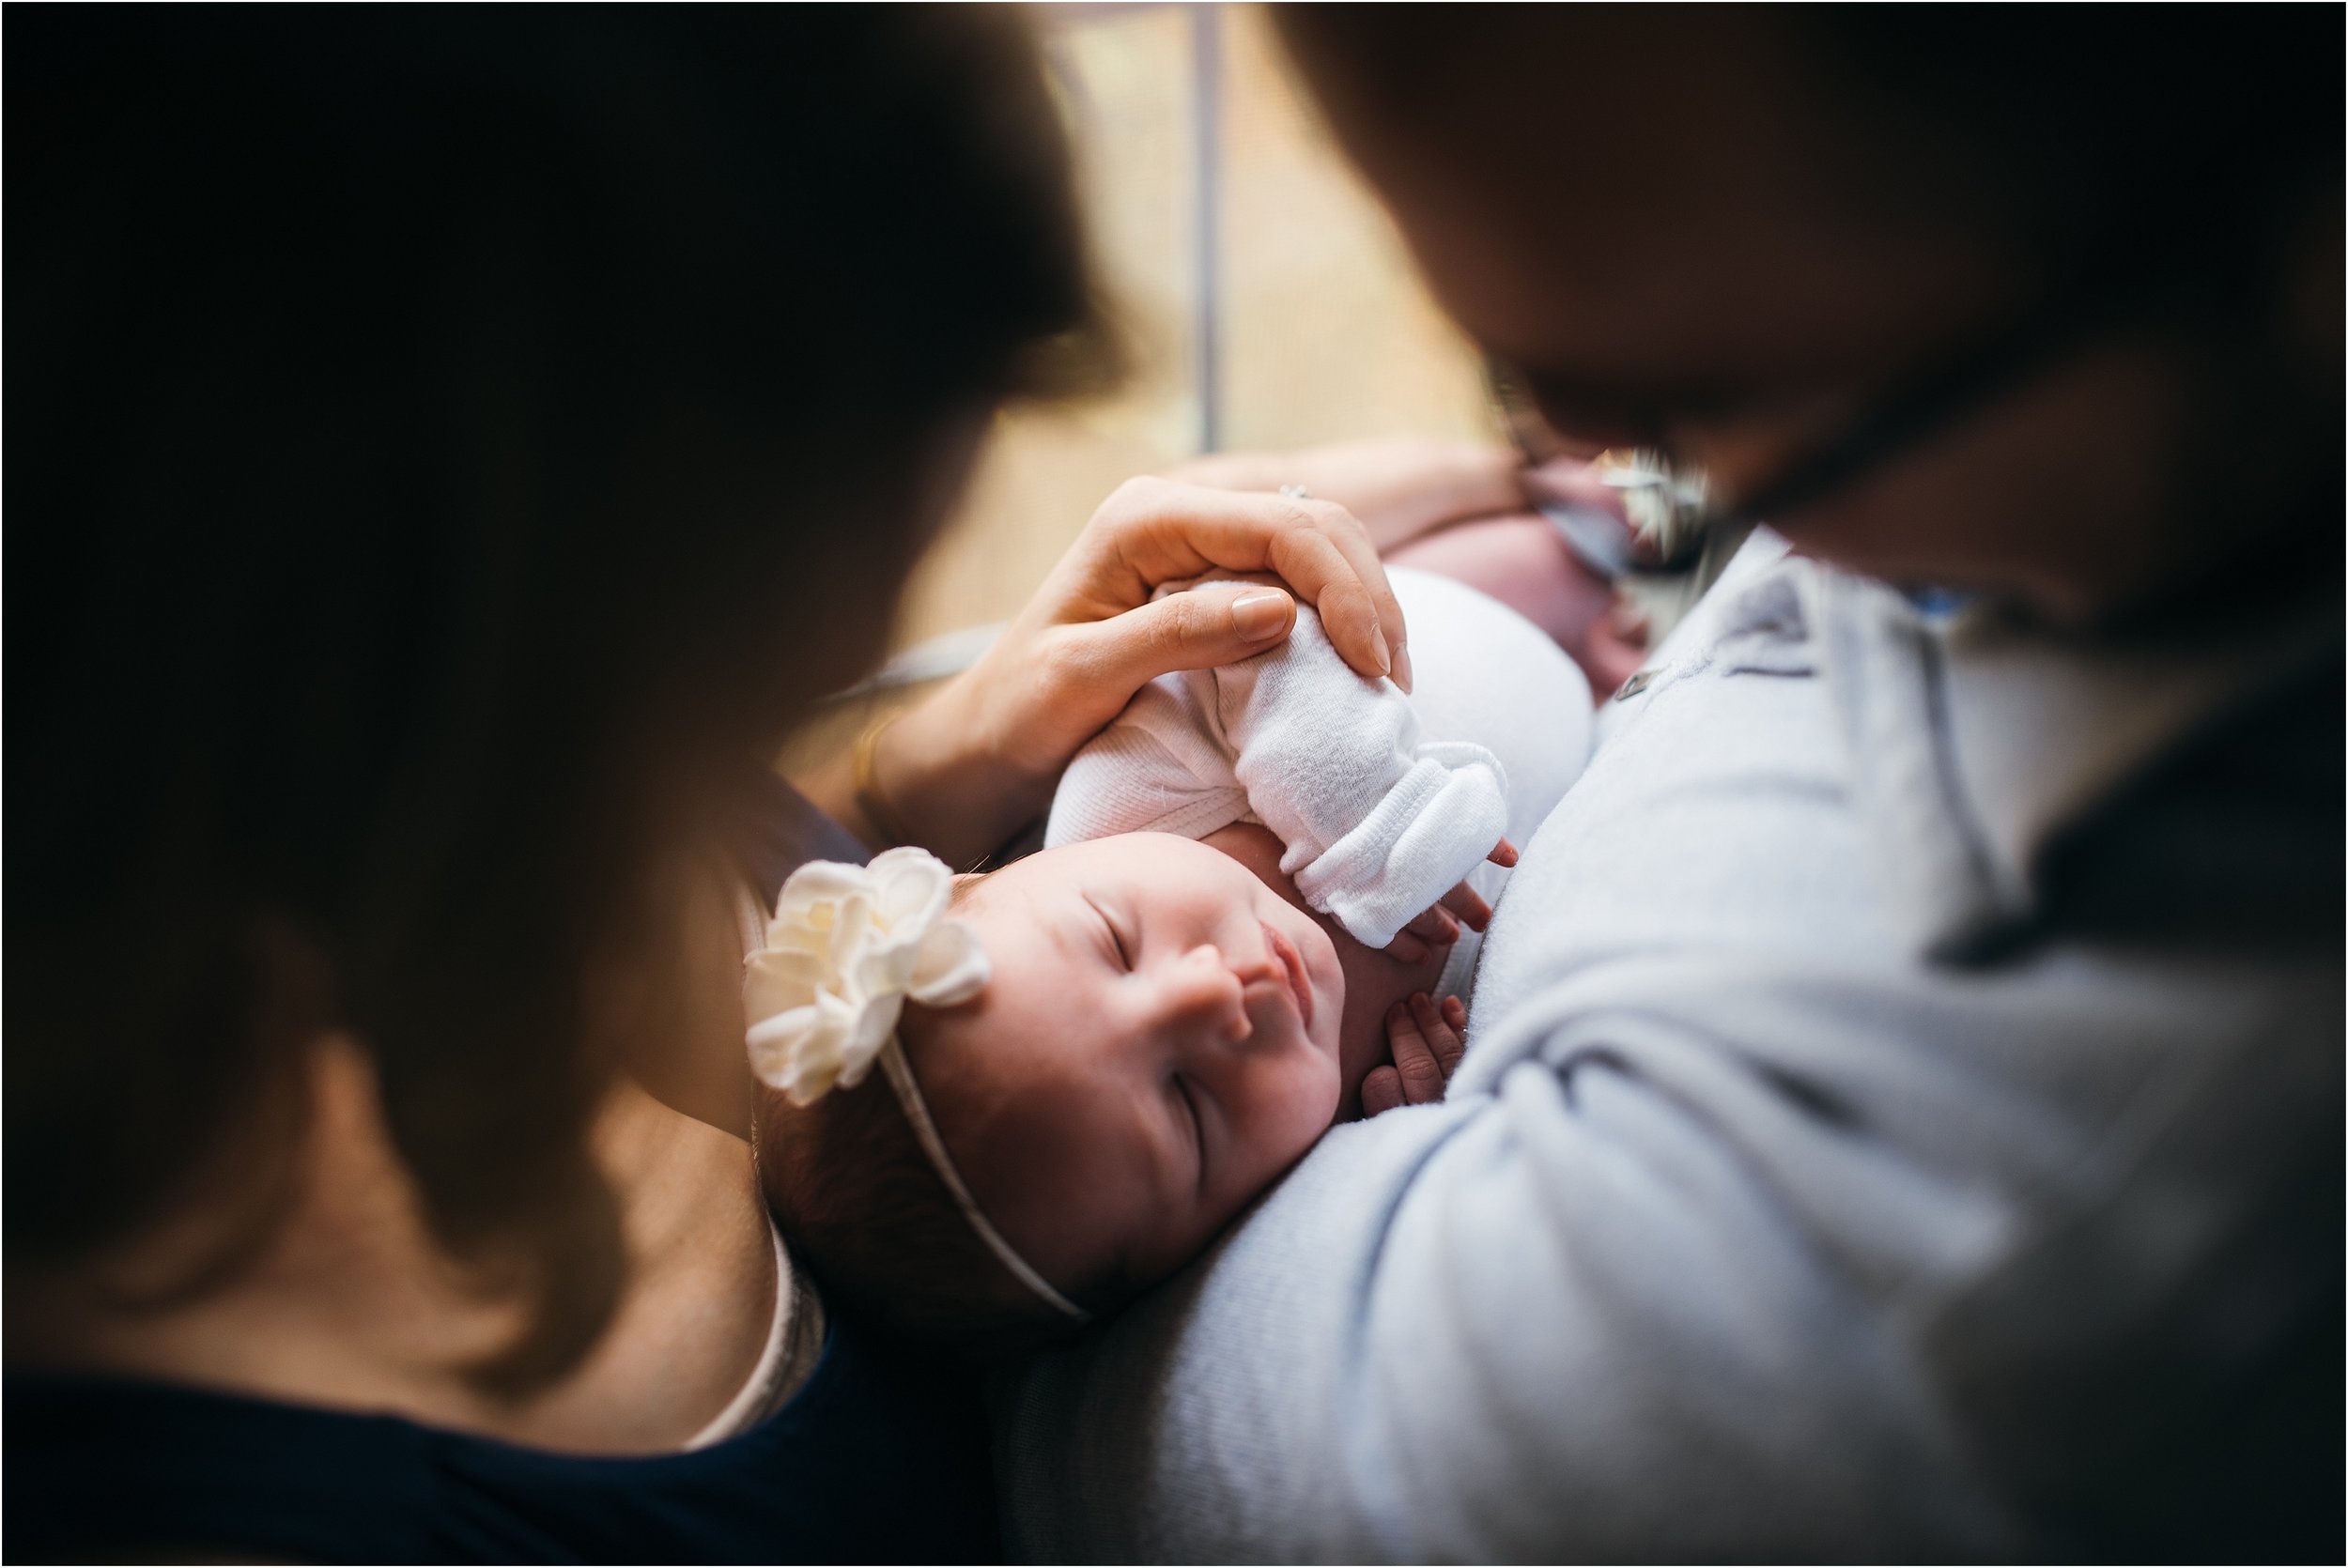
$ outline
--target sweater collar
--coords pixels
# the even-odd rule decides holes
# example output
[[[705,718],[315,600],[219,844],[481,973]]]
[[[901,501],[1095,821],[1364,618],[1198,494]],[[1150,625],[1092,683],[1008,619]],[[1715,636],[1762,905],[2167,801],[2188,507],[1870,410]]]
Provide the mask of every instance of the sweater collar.
[[[2124,789],[2237,708],[2318,660],[2340,658],[2341,622],[2338,604],[2281,605],[2268,619],[2196,624],[2179,619],[2152,635],[2101,638],[2062,635],[2026,623],[1988,602],[1937,615],[1880,584],[1811,561],[1790,562],[1847,744],[1854,800],[1893,909],[1915,945],[1939,958],[1979,951],[2029,926],[2040,909],[2048,850]]]

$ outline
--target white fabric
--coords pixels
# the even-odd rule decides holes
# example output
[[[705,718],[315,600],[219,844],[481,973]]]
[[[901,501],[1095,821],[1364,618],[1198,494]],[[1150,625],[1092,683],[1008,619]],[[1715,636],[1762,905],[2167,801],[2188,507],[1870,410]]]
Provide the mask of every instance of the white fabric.
[[[682,1446],[687,1452],[699,1450],[741,1434],[780,1407],[776,1388],[795,1371],[786,1365],[792,1343],[796,1292],[789,1255],[779,1227],[768,1214],[767,1225],[775,1266],[775,1299],[768,1333],[760,1356],[748,1378],[723,1409]]]
[[[1586,756],[1590,700],[1585,679],[1544,634],[1494,600],[1446,578],[1398,569],[1389,575],[1408,621],[1418,690],[1407,699],[1390,680],[1364,680],[1346,666],[1307,605],[1285,646],[1231,666],[1164,677],[1149,685],[1071,764],[1058,791],[1045,835],[1046,847],[1122,833],[1157,830],[1198,838],[1237,821],[1260,822],[1287,846],[1280,864],[1310,906],[1331,915],[1366,945],[1381,947],[1462,879],[1494,899],[1506,877],[1485,858],[1503,836],[1527,837],[1579,772]],[[1445,976],[1458,991],[1475,958],[1475,933],[1467,933]]]
[[[749,1056],[753,1074],[800,1107],[811,1105],[835,1087],[855,1088],[892,1038],[905,1002],[947,1007],[975,996],[992,976],[988,961],[970,928],[949,914],[953,879],[950,869],[925,849],[904,846],[887,850],[865,865],[817,860],[798,866],[784,883],[762,945],[746,959],[743,984]]]
[[[1012,1554],[1039,1560],[1559,1560],[2074,1555],[2062,1509],[2105,1485],[2121,1522],[2155,1516],[2234,1450],[2193,1390],[2253,1387],[2311,1321],[2320,1349],[2338,1345],[2341,1070],[2339,602],[2306,629],[2235,640],[2221,683],[2175,681],[2147,655],[2066,643],[1980,614],[1930,622],[1889,591],[1803,561],[1753,557],[1608,726],[1586,773],[1528,845],[1486,941],[1465,1058],[1446,1100],[1337,1129],[1213,1253],[1095,1337],[1043,1360],[1009,1392],[1001,1430]]]

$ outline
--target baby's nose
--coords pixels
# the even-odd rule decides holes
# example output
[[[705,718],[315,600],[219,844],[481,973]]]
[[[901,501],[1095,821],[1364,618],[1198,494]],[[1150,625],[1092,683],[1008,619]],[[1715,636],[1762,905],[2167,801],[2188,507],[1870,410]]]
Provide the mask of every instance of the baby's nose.
[[[1229,1041],[1244,1039],[1253,1029],[1245,1012],[1244,991],[1246,980],[1216,947],[1203,944],[1184,954],[1177,963],[1168,987],[1174,1009],[1183,1018],[1213,1022]]]
[[[1288,978],[1287,971],[1267,942],[1260,940],[1242,947],[1238,946],[1217,949],[1218,962],[1243,991],[1265,981],[1285,987]]]

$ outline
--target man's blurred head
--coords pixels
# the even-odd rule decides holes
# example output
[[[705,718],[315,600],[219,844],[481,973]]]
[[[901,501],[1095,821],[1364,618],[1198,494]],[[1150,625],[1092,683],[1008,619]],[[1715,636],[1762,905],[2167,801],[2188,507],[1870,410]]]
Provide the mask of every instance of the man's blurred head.
[[[2087,48],[2078,13],[1702,11],[1391,8],[1292,10],[1284,29],[1344,141],[1393,208],[1440,300],[1489,350],[1514,366],[1555,430],[1587,447],[1647,445],[1708,471],[1724,501],[1793,494],[1767,518],[1813,551],[1892,580],[1999,592],[2061,622],[2095,622],[2151,606],[2249,561],[2272,569],[2319,550],[2335,561],[2340,392],[2340,169],[2336,12],[2141,13]],[[1830,487],[1786,483],[1827,466],[1840,470]]]

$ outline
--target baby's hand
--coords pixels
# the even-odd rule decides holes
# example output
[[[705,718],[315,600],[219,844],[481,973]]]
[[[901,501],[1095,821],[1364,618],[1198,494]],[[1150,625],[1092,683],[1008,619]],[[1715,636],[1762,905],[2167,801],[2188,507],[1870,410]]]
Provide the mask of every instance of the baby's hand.
[[[1365,1118],[1405,1104],[1431,1103],[1443,1099],[1450,1078],[1463,1053],[1464,1005],[1456,997],[1447,997],[1438,1006],[1423,992],[1389,1008],[1385,1021],[1391,1061],[1371,1070],[1363,1082],[1360,1099]]]
[[[1456,942],[1461,925],[1477,931],[1485,930],[1491,915],[1491,905],[1463,880],[1401,930],[1384,951],[1401,963],[1416,963]],[[1504,837],[1486,858],[1504,868],[1512,868],[1520,858],[1517,849]]]

